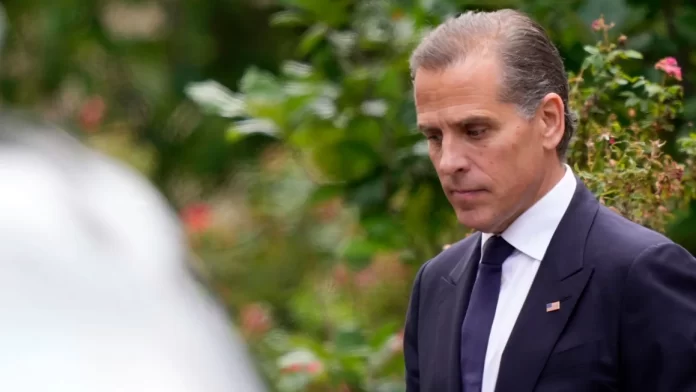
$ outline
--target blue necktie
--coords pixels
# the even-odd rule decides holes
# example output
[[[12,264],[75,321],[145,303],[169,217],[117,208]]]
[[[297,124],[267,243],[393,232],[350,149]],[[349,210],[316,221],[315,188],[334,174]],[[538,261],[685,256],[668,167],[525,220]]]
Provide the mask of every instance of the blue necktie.
[[[482,259],[478,269],[478,274],[473,287],[467,311],[461,329],[461,354],[462,388],[463,392],[480,392],[482,388],[483,371],[487,347],[498,300],[501,284],[502,264],[515,249],[500,236],[493,236],[487,240],[484,246]]]

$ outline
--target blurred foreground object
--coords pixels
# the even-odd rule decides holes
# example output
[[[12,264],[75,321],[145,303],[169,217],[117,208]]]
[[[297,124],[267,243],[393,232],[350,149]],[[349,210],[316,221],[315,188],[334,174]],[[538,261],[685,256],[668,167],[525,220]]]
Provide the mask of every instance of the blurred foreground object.
[[[113,160],[85,148],[61,130],[26,119],[15,113],[0,113],[0,290],[0,308],[3,312],[0,328],[0,390],[18,392],[169,391],[205,392],[230,391],[254,392],[263,390],[240,337],[236,334],[222,309],[197,282],[187,262],[189,254],[177,217],[153,187],[145,180]]]

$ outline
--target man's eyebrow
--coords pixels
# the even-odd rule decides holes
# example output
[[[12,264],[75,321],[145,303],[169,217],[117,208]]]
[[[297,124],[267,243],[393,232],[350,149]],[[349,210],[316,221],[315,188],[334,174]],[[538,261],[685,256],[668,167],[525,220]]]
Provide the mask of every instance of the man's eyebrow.
[[[473,124],[485,124],[495,126],[499,124],[497,120],[487,115],[475,115],[465,116],[450,123],[450,125],[455,125],[460,127],[467,126]],[[426,123],[421,123],[423,124],[418,124],[418,129],[422,132],[427,132],[438,131],[440,127],[431,125]]]
[[[429,125],[427,124],[418,124],[418,130],[421,132],[427,132],[436,131],[440,129],[436,126]]]
[[[457,120],[453,123],[460,126],[464,126],[472,124],[479,124],[483,123],[495,125],[498,123],[496,120],[489,116],[485,115],[471,115]]]

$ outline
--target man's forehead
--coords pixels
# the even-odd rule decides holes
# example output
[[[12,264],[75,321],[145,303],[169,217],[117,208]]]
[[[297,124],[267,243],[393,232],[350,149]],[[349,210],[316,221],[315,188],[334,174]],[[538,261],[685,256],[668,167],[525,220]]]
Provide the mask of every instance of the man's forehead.
[[[440,70],[420,69],[416,71],[414,82],[414,97],[418,106],[425,104],[435,104],[437,101],[469,96],[473,98],[477,96],[481,98],[497,95],[499,85],[498,68],[492,61],[484,59],[474,60],[454,64]]]
[[[489,55],[469,55],[450,64],[444,64],[439,67],[422,67],[417,69],[414,75],[414,85],[421,81],[431,82],[437,79],[443,83],[463,83],[478,82],[484,80],[490,80],[497,81],[499,77],[499,63],[495,56]]]

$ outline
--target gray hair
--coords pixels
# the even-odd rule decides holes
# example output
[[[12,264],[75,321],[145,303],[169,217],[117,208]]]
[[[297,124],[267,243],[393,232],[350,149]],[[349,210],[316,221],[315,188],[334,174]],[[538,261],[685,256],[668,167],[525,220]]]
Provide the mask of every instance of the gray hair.
[[[563,99],[565,124],[564,135],[557,147],[559,158],[564,159],[568,146],[577,126],[577,118],[569,107],[569,85],[563,62],[557,49],[553,44],[543,28],[538,23],[519,11],[505,9],[493,12],[478,12],[470,11],[447,20],[428,34],[414,51],[410,59],[412,78],[418,69],[438,71],[451,66],[473,52],[480,54],[490,51],[498,55],[503,67],[503,79],[500,94],[501,101],[515,104],[522,115],[527,118],[532,118],[542,99],[549,93],[556,93]]]

